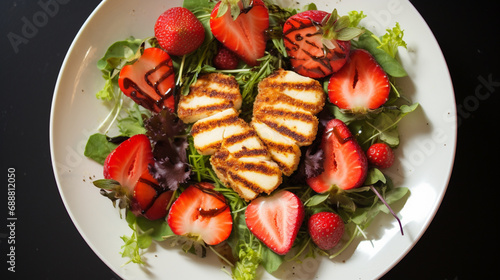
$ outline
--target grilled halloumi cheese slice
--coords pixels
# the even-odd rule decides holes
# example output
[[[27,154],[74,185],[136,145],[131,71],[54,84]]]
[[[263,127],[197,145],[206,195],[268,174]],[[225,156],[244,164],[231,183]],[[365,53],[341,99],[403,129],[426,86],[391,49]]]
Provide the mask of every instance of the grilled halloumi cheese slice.
[[[211,73],[199,77],[195,83],[190,86],[190,90],[188,95],[180,97],[178,105],[177,113],[180,119],[186,123],[193,123],[197,121],[223,111],[230,108],[238,110],[241,108],[242,98],[239,89],[239,85],[233,76],[226,75],[219,73]]]
[[[194,146],[201,155],[211,155],[221,148],[222,143],[226,129],[233,127],[240,127],[238,113],[234,108],[230,108],[198,121],[191,127],[191,135],[193,136]]]
[[[260,110],[260,106],[265,105],[284,106],[285,104],[296,110],[306,111],[314,115],[320,112],[324,107],[326,96],[319,82],[310,78],[302,76],[292,71],[288,71],[281,69],[279,69],[261,81],[258,85],[258,94],[254,103],[254,110]]]
[[[258,86],[258,94],[254,103],[252,125],[261,139],[266,145],[273,159],[280,167],[284,175],[289,176],[297,169],[301,154],[300,147],[310,145],[315,139],[318,127],[318,120],[315,115],[323,109],[326,97],[322,87],[318,81],[299,75],[292,71],[287,71],[280,69],[261,81]]]
[[[231,108],[211,116],[198,121],[192,127],[191,131],[194,141],[194,145],[200,154],[207,155],[212,155],[210,161],[215,172],[218,177],[227,187],[231,187],[234,190],[244,199],[248,201],[253,199],[258,195],[263,192],[269,193],[278,187],[282,180],[281,171],[277,163],[273,161],[266,147],[262,142],[253,128],[242,119],[238,117],[238,113],[235,109]]]
[[[236,158],[227,150],[219,150],[209,159],[215,172],[218,177],[225,185],[230,187],[238,193],[241,197],[247,201],[253,200],[262,192],[269,194],[281,184],[282,180],[280,167],[276,163],[270,159],[265,160],[254,157],[246,157]]]
[[[255,120],[251,122],[256,132],[258,131],[259,136],[262,141],[266,146],[272,158],[278,165],[281,169],[282,173],[287,176],[291,175],[297,168],[300,160],[301,154],[300,148],[293,140],[282,135],[271,128],[265,124]]]

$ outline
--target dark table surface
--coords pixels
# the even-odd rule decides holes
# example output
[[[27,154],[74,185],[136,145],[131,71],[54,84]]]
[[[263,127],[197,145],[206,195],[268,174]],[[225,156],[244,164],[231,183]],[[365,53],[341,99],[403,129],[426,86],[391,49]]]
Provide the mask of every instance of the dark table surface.
[[[36,1],[2,0],[0,5],[1,21],[1,83],[4,87],[0,95],[0,143],[1,171],[4,177],[0,193],[2,225],[0,229],[0,279],[120,279],[96,255],[87,245],[70,220],[59,195],[52,170],[49,146],[49,117],[53,92],[59,70],[69,46],[83,23],[100,1],[94,0],[76,1],[58,0],[58,12],[42,16],[40,3],[52,2],[46,0]],[[495,173],[498,172],[497,116],[500,90],[500,79],[497,29],[500,23],[492,1],[480,0],[472,2],[413,0],[413,4],[425,19],[437,38],[448,64],[453,82],[458,112],[458,139],[455,165],[448,189],[441,206],[430,227],[410,253],[382,279],[478,279],[498,275],[495,268],[498,249],[496,203],[499,192]],[[15,168],[16,182],[16,273],[8,273],[7,268],[7,189],[9,168]],[[15,47],[9,40],[8,33],[20,34],[24,22],[38,15],[40,27]]]

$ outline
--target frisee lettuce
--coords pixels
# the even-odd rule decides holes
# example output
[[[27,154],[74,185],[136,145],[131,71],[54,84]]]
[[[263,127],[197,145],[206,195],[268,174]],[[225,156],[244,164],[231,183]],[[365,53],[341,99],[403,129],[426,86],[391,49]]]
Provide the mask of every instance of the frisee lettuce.
[[[398,47],[402,47],[407,48],[407,43],[403,40],[404,32],[401,28],[399,22],[396,22],[396,26],[391,29],[387,29],[387,33],[380,37],[380,38],[373,35],[375,39],[379,42],[380,46],[378,48],[382,49],[392,57],[396,57],[398,51]]]

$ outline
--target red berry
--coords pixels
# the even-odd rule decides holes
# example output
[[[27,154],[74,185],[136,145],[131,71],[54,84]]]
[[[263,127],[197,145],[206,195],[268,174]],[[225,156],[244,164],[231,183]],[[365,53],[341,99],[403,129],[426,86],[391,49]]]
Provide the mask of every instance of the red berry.
[[[367,152],[367,156],[369,163],[381,169],[390,167],[393,163],[395,158],[393,150],[385,143],[376,143],[369,147],[368,151]]]
[[[194,184],[190,186],[183,191],[172,205],[167,218],[167,222],[173,232],[177,235],[182,235],[192,238],[197,241],[203,241],[209,245],[216,245],[227,239],[231,233],[233,224],[230,209],[224,196],[215,190],[213,184],[203,182],[202,183]]]
[[[182,56],[190,53],[200,47],[205,38],[205,30],[202,24],[192,12],[185,8],[181,7],[176,7],[166,10],[157,20],[154,28],[154,32],[160,46],[167,51],[170,55]]]
[[[269,196],[262,196],[250,202],[245,212],[245,218],[247,226],[251,232],[269,248],[277,254],[284,255],[290,250],[300,229],[304,216],[304,207],[299,197],[291,192],[286,190],[281,190]]]
[[[308,231],[313,241],[320,249],[325,250],[329,250],[336,246],[339,242],[343,235],[344,231],[344,223],[340,216],[334,213],[330,212],[320,212],[312,215],[308,222]]]
[[[269,26],[269,13],[265,3],[261,0],[252,0],[254,1],[220,1],[215,5],[210,18],[210,26],[212,33],[216,39],[229,49],[234,52],[244,61],[251,66],[256,66],[261,62],[257,60],[265,55],[266,42],[265,31]],[[239,8],[227,7],[232,2],[239,7],[240,13],[235,20],[231,14]],[[244,7],[242,2],[250,2],[250,6]],[[226,11],[223,15],[219,15],[219,9]]]
[[[324,193],[338,188],[346,190],[360,187],[366,179],[368,168],[368,162],[364,152],[355,139],[346,124],[338,119],[333,119],[328,122],[322,139],[321,148],[323,150],[325,159],[323,164],[324,170],[320,175],[307,179],[308,185],[315,191],[319,193]]]
[[[236,69],[238,65],[239,60],[235,53],[223,46],[221,46],[218,51],[213,60],[214,65],[217,69],[224,70],[229,70]]]
[[[150,141],[146,135],[142,134],[137,134],[122,143],[108,155],[104,163],[104,169],[103,174],[106,179],[113,179],[119,182],[127,196],[131,198],[130,210],[137,216],[142,215],[151,220],[163,218],[167,215],[167,207],[173,192],[160,187],[158,181],[149,173],[148,166],[154,162]]]
[[[334,39],[327,39],[323,36],[334,26],[324,26],[331,15],[330,13],[317,10],[311,10],[299,13],[287,19],[283,27],[283,35],[285,47],[291,63],[293,70],[302,75],[313,78],[323,78],[339,70],[347,61],[351,47],[350,40],[342,41]],[[331,47],[325,47],[324,40],[330,41]]]
[[[388,77],[382,68],[370,53],[362,49],[358,49],[351,52],[348,62],[337,72],[333,74],[330,78],[328,86],[328,93],[330,102],[342,109],[348,109],[359,112],[365,112],[370,109],[376,109],[383,105],[388,99],[391,87]]]
[[[118,82],[120,88],[123,93],[145,108],[155,112],[159,112],[164,108],[169,108],[172,112],[174,109],[174,103],[175,99],[173,94],[173,90],[175,86],[175,77],[173,63],[171,57],[163,50],[159,48],[146,48],[140,58],[132,64],[125,65],[120,72]]]

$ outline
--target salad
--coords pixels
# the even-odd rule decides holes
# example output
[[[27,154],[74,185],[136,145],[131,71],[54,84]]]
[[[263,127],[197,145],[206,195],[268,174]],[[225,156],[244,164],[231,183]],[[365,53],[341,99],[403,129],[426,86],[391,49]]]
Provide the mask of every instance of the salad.
[[[418,106],[403,96],[396,79],[407,75],[396,58],[398,47],[406,47],[399,23],[380,38],[362,26],[363,11],[353,11],[341,16],[336,12],[319,11],[313,3],[300,8],[281,7],[270,1],[225,0],[219,1],[185,0],[182,7],[171,8],[163,13],[151,29],[155,36],[148,38],[130,37],[112,44],[97,65],[105,81],[104,88],[95,95],[110,107],[109,115],[87,142],[85,155],[103,165],[103,178],[93,182],[102,195],[110,199],[131,228],[133,234],[123,236],[122,256],[129,262],[144,264],[143,256],[153,241],[166,242],[189,253],[203,257],[210,253],[216,254],[234,279],[255,279],[258,266],[273,274],[283,263],[311,257],[335,258],[345,250],[357,236],[363,236],[371,221],[381,212],[390,213],[399,220],[390,205],[409,196],[408,188],[394,186],[384,171],[395,160],[393,150],[399,146],[398,123]]]

